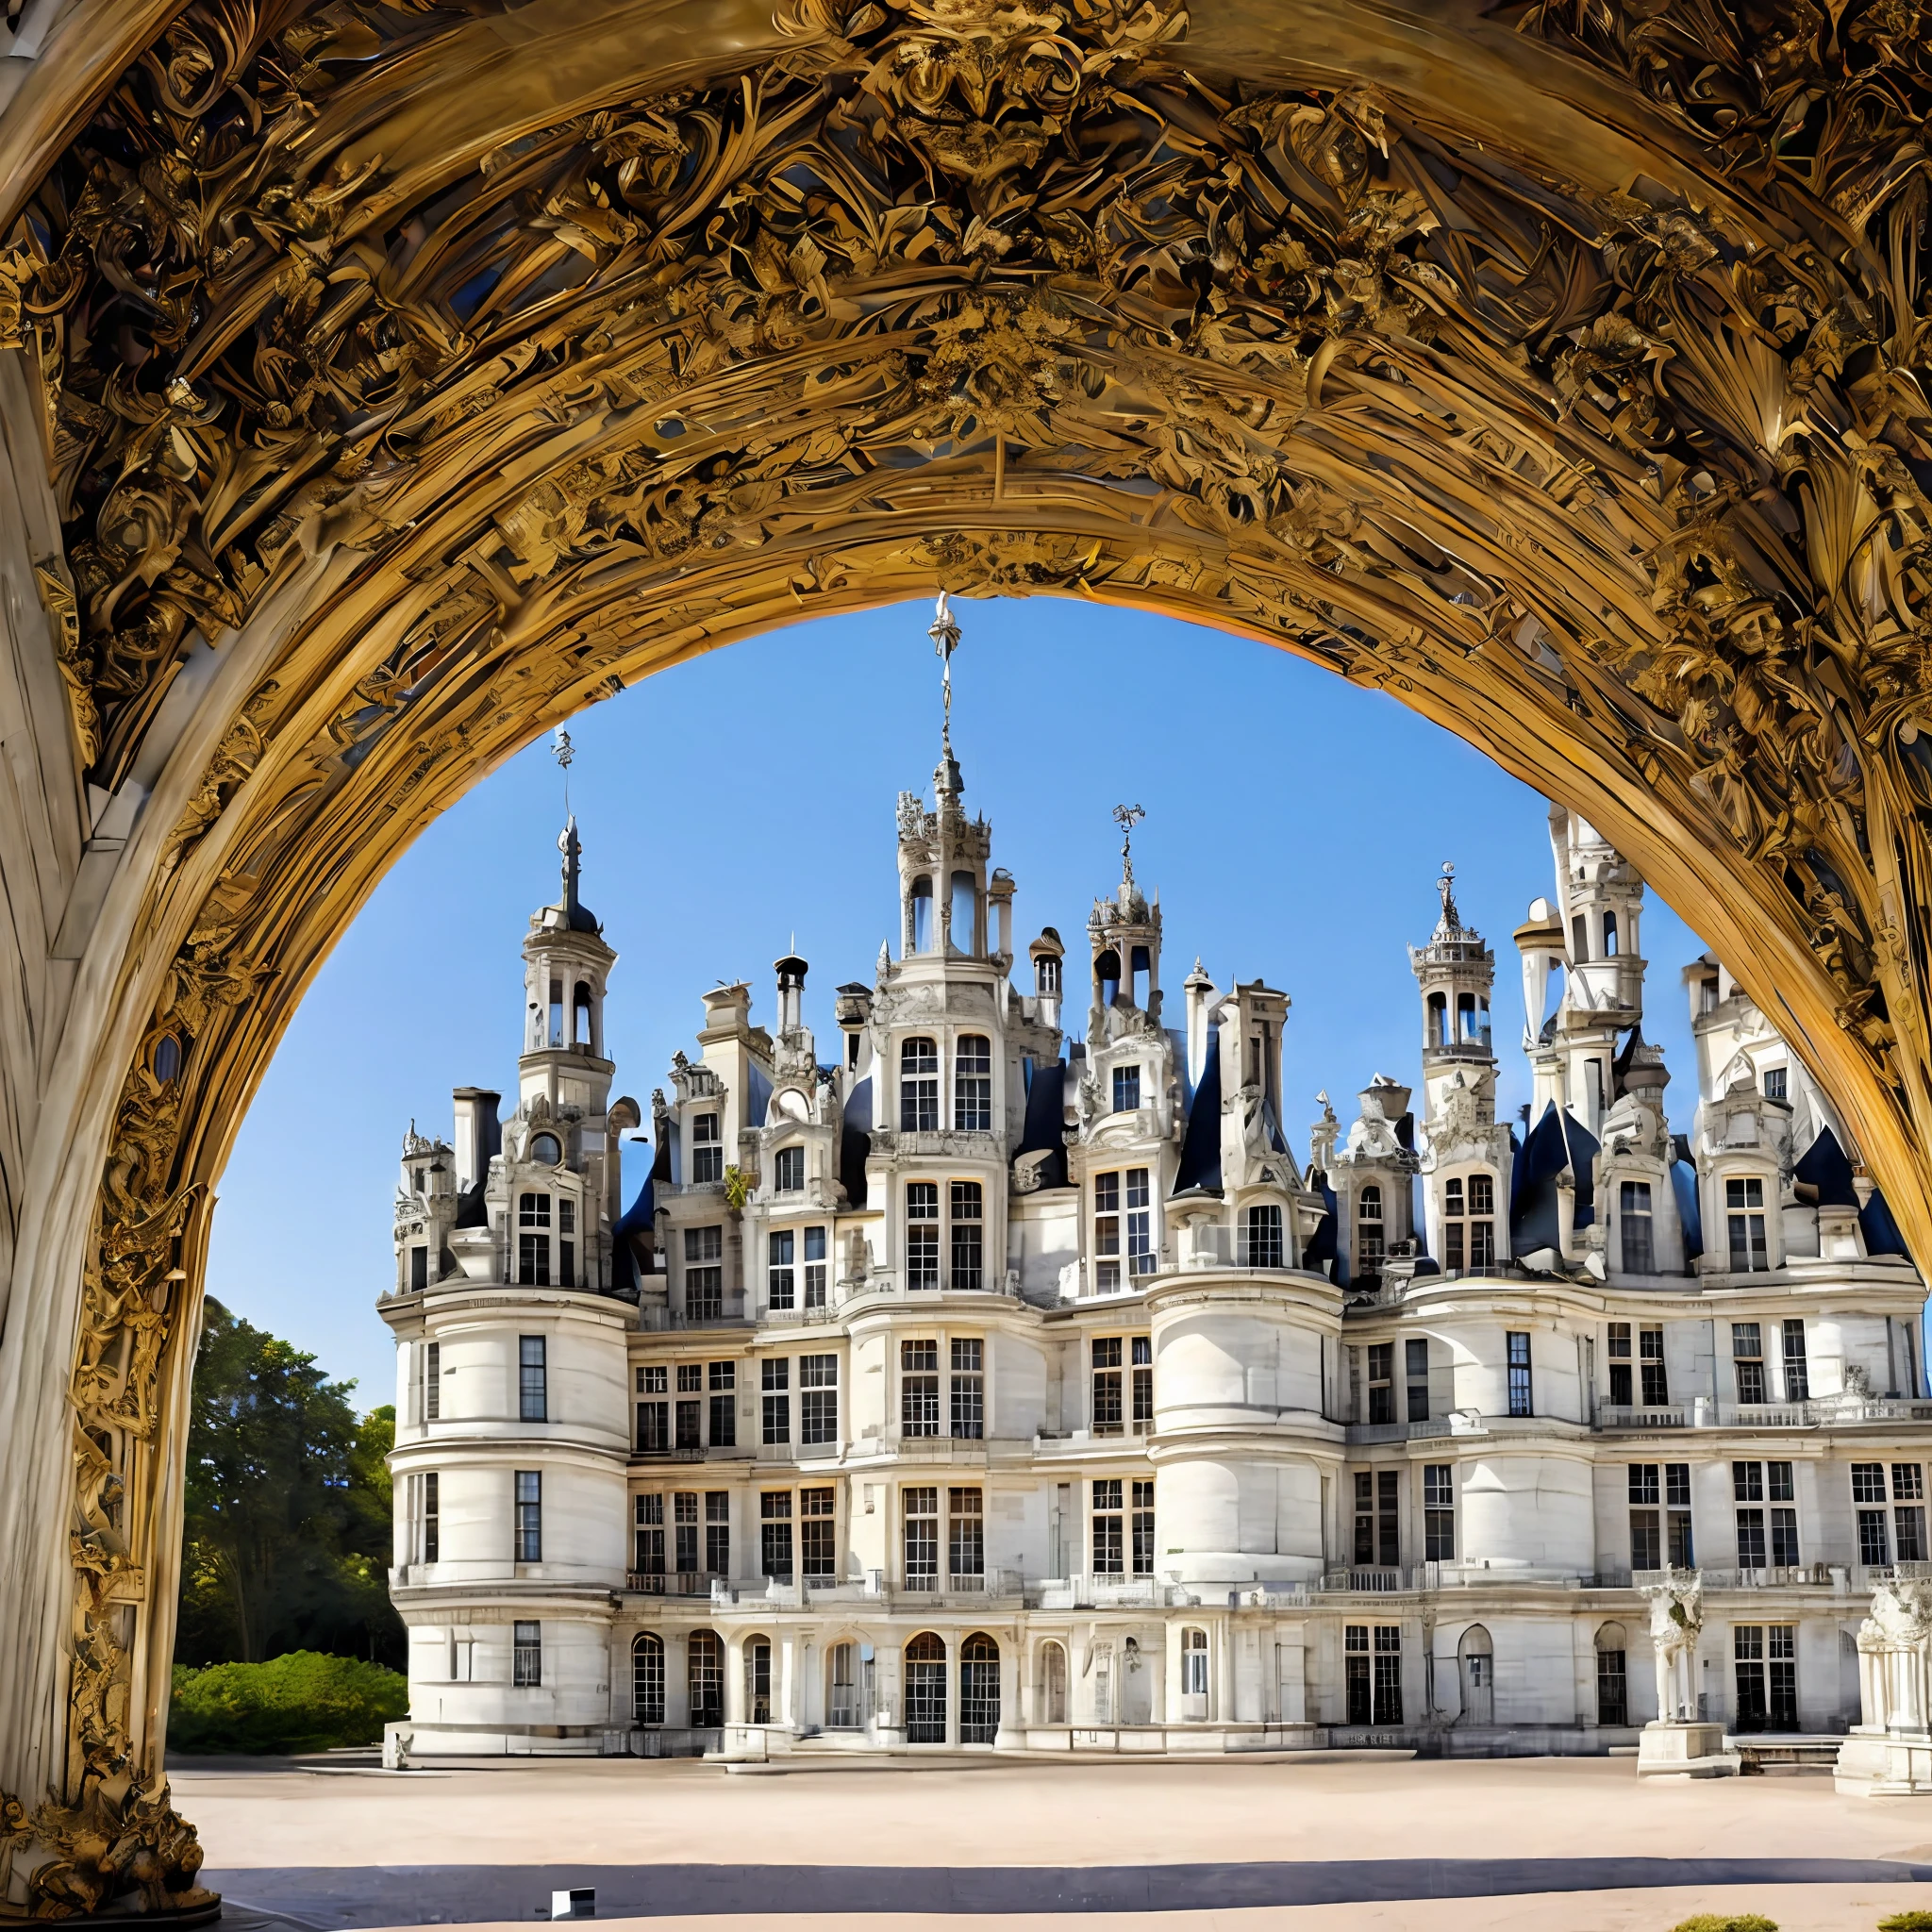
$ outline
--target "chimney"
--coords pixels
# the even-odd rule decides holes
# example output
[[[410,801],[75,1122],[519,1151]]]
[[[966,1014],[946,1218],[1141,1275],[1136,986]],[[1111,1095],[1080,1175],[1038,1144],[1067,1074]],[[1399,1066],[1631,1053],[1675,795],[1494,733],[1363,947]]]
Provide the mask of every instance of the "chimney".
[[[1215,990],[1198,957],[1192,970],[1184,983],[1185,1000],[1188,1081],[1191,1090],[1198,1086],[1206,1067],[1209,1011]]]
[[[456,1174],[458,1191],[466,1191],[486,1176],[490,1160],[501,1151],[501,1128],[498,1116],[501,1094],[473,1086],[454,1089]]]

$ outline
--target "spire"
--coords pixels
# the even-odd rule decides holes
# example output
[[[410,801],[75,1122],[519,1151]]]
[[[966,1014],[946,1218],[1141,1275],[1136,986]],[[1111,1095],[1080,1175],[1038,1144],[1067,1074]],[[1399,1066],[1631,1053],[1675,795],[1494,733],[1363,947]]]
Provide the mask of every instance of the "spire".
[[[1144,809],[1139,803],[1132,805],[1121,804],[1112,808],[1111,816],[1123,830],[1123,873],[1121,899],[1124,906],[1131,903],[1136,893],[1131,859],[1131,832],[1146,816]]]
[[[559,903],[567,917],[567,924],[571,930],[601,933],[601,924],[582,903],[579,895],[581,847],[574,814],[569,817],[558,841],[558,849],[562,856],[562,896]]]
[[[1454,939],[1462,935],[1466,929],[1462,926],[1453,895],[1454,878],[1454,865],[1452,861],[1444,861],[1436,884],[1441,902],[1441,918],[1431,941]]]
[[[963,780],[950,742],[950,711],[951,698],[950,661],[961,640],[960,627],[951,615],[947,592],[942,591],[938,598],[935,618],[927,632],[942,663],[942,729],[941,759],[935,770],[935,791],[939,797],[958,799],[963,793]]]

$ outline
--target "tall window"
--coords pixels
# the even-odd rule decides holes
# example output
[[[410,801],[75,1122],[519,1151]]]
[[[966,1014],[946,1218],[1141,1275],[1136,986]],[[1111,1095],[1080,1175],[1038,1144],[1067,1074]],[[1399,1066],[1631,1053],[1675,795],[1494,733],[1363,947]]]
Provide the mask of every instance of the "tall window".
[[[956,1044],[955,1091],[955,1128],[961,1131],[990,1131],[992,1125],[991,1109],[991,1051],[989,1038],[974,1034],[960,1035]]]
[[[1639,1359],[1641,1399],[1645,1407],[1663,1407],[1670,1402],[1663,1347],[1663,1331],[1661,1326],[1641,1326],[1639,1333]]]
[[[1784,1399],[1790,1402],[1808,1400],[1808,1366],[1804,1318],[1786,1318],[1781,1324],[1781,1347],[1784,1380]]]
[[[767,1444],[789,1444],[791,1441],[790,1362],[788,1357],[766,1357],[762,1365],[762,1441]]]
[[[1532,1396],[1530,1336],[1526,1331],[1507,1333],[1508,1414],[1512,1417],[1528,1417],[1534,1414]]]
[[[1473,1270],[1492,1267],[1495,1261],[1494,1224],[1494,1180],[1491,1174],[1478,1173],[1468,1175],[1469,1238],[1469,1265]]]
[[[1112,1072],[1112,1110],[1117,1113],[1138,1110],[1141,1105],[1141,1068],[1138,1064],[1116,1066]]]
[[[1449,1275],[1494,1265],[1494,1176],[1478,1172],[1465,1176],[1451,1176],[1443,1186],[1443,1270]]]
[[[984,1532],[983,1491],[977,1488],[955,1487],[948,1491],[949,1512],[948,1572],[957,1588],[977,1588],[984,1574]]]
[[[940,1238],[938,1184],[913,1181],[907,1188],[907,1279],[908,1291],[938,1290],[940,1283]]]
[[[1402,1724],[1400,1625],[1344,1625],[1344,1645],[1347,1723],[1358,1725],[1398,1725]]]
[[[1791,1624],[1737,1624],[1733,1632],[1736,1705],[1735,1728],[1739,1733],[1795,1731],[1798,1724],[1795,1681],[1795,1626]]]
[[[1400,1562],[1399,1520],[1399,1470],[1385,1469],[1376,1471],[1356,1471],[1354,1477],[1354,1564],[1362,1567],[1398,1567]]]
[[[1445,1273],[1452,1275],[1462,1273],[1467,1265],[1466,1219],[1467,1205],[1463,1180],[1457,1175],[1445,1181],[1443,1196],[1443,1242],[1442,1266]]]
[[[799,1357],[800,1416],[800,1441],[802,1445],[822,1445],[839,1441],[838,1356],[826,1353]]]
[[[423,1416],[425,1423],[439,1421],[441,1416],[441,1379],[440,1342],[429,1341],[425,1349]],[[1802,1344],[1802,1324],[1798,1324],[1800,1333]]]
[[[641,1725],[661,1725],[665,1721],[665,1689],[664,1648],[660,1637],[645,1633],[635,1637],[632,1646],[634,1722]]]
[[[519,1417],[523,1422],[543,1422],[547,1420],[547,1384],[546,1341],[543,1336],[522,1336],[519,1347]]]
[[[680,1396],[691,1398],[678,1400],[675,1406],[675,1447],[679,1450],[697,1450],[703,1446],[701,1425],[703,1404],[699,1398],[704,1385],[704,1366],[700,1362],[678,1363],[676,1370],[676,1388]]]
[[[902,1043],[900,1074],[900,1130],[911,1132],[935,1132],[940,1126],[939,1097],[939,1061],[936,1042],[929,1038],[914,1037]]]
[[[1760,1325],[1757,1322],[1739,1322],[1732,1324],[1733,1360],[1737,1402],[1740,1405],[1764,1404],[1768,1396]]]
[[[1886,1466],[1876,1462],[1861,1462],[1851,1465],[1852,1495],[1856,1507],[1860,1564],[1876,1566],[1926,1560],[1927,1552],[1923,1464],[1895,1462],[1890,1467],[1890,1499],[1895,1506],[1888,1522]],[[1887,1532],[1895,1532],[1895,1541]]]
[[[1208,1646],[1207,1631],[1196,1627],[1188,1627],[1182,1632],[1182,1695],[1205,1700],[1208,1693]]]
[[[714,1448],[735,1446],[735,1416],[736,1412],[735,1374],[736,1364],[730,1360],[708,1364],[709,1409],[709,1441]]]
[[[1123,1235],[1128,1276],[1149,1274],[1155,1267],[1149,1169],[1139,1167],[1094,1175],[1095,1240],[1095,1292],[1116,1292],[1122,1285]]]
[[[1357,1200],[1355,1274],[1363,1279],[1379,1275],[1386,1254],[1383,1199],[1379,1185],[1370,1184],[1363,1187]]]
[[[663,1495],[640,1493],[635,1497],[634,1549],[633,1570],[641,1575],[660,1576],[666,1573]]]
[[[1095,1435],[1121,1434],[1124,1421],[1123,1339],[1119,1336],[1095,1338],[1091,1343],[1091,1430]]]
[[[523,1285],[550,1286],[550,1252],[551,1195],[541,1192],[523,1192],[519,1202],[519,1283]]]
[[[558,1198],[558,1281],[559,1286],[568,1289],[576,1287],[575,1242],[575,1202],[568,1196]]]
[[[714,1112],[701,1112],[691,1118],[691,1181],[692,1185],[720,1182],[724,1177],[724,1150],[720,1129],[720,1115]]]
[[[793,1574],[792,1498],[790,1491],[760,1492],[760,1545],[761,1574],[768,1578],[790,1581]]]
[[[514,1473],[516,1561],[524,1563],[540,1563],[542,1559],[541,1513],[541,1472],[519,1471]]]
[[[1393,1343],[1370,1344],[1367,1350],[1369,1407],[1368,1420],[1371,1424],[1391,1424],[1395,1420],[1393,1391]]]
[[[984,1237],[981,1183],[957,1180],[950,1184],[951,1228],[950,1284],[955,1291],[979,1291],[984,1287]]]
[[[939,1341],[908,1340],[901,1342],[901,1408],[902,1435],[910,1438],[938,1436],[941,1416],[938,1368]]]
[[[957,1440],[979,1440],[984,1438],[984,1397],[983,1341],[977,1338],[953,1338],[950,1343],[950,1435]]]
[[[795,1145],[777,1150],[774,1160],[774,1188],[779,1193],[801,1191],[805,1185],[805,1148]]]
[[[937,1589],[939,1547],[939,1492],[937,1487],[914,1486],[902,1491],[904,1506],[904,1579],[908,1589]]]
[[[1424,1559],[1428,1561],[1454,1561],[1456,1550],[1453,1465],[1424,1465]]]
[[[412,1291],[424,1291],[428,1284],[428,1252],[426,1246],[413,1246],[410,1251],[410,1288]]]
[[[849,1641],[832,1644],[830,1651],[826,1726],[837,1729],[855,1728],[859,1724],[859,1707],[855,1670],[856,1645]]]
[[[422,1484],[423,1513],[422,1522],[421,1560],[426,1564],[439,1561],[440,1546],[440,1476],[436,1471],[424,1474]]]
[[[795,1232],[788,1229],[772,1232],[768,1238],[768,1304],[774,1310],[790,1310],[794,1307],[795,1285]]]
[[[728,1575],[731,1570],[729,1514],[730,1491],[707,1491],[705,1495],[705,1528],[706,1547],[705,1569],[712,1574]],[[695,1495],[689,1500],[695,1505]],[[695,1540],[695,1526],[691,1533]]]
[[[942,1639],[927,1631],[909,1640],[904,1651],[905,1706],[908,1742],[945,1742],[947,1692],[945,1650]]]
[[[1122,1479],[1095,1479],[1091,1485],[1091,1568],[1094,1574],[1121,1574],[1125,1571]]]
[[[1691,1530],[1690,1468],[1687,1463],[1653,1464],[1631,1464],[1627,1475],[1632,1571],[1657,1571],[1664,1568],[1686,1569],[1695,1567]]]
[[[1153,1378],[1151,1354],[1151,1336],[1136,1336],[1130,1339],[1131,1378],[1131,1423],[1136,1433],[1144,1432],[1153,1421]]]
[[[1791,1462],[1734,1461],[1732,1465],[1737,1524],[1738,1565],[1742,1570],[1797,1566],[1801,1562]]]
[[[1769,1268],[1762,1179],[1756,1177],[1727,1178],[1725,1192],[1730,1268],[1734,1273],[1762,1270]]]
[[[722,1641],[714,1631],[693,1631],[687,1640],[687,1670],[691,1725],[698,1729],[721,1726],[724,1720],[723,1678],[724,1656]]]
[[[799,1493],[801,1575],[808,1582],[829,1584],[837,1581],[836,1493],[830,1486],[803,1489]]]
[[[1426,1338],[1408,1338],[1405,1343],[1405,1365],[1407,1388],[1406,1419],[1411,1423],[1427,1421],[1430,1417],[1430,1400],[1428,1377],[1428,1342]]]
[[[540,1688],[541,1683],[541,1624],[536,1622],[515,1621],[513,1624],[513,1664],[512,1680],[514,1688]]]
[[[1242,1228],[1244,1255],[1242,1265],[1254,1268],[1277,1268],[1285,1266],[1281,1209],[1275,1204],[1262,1204],[1250,1207],[1244,1210]]]
[[[1650,1274],[1656,1273],[1652,1190],[1649,1182],[1626,1180],[1620,1184],[1620,1215],[1623,1267],[1625,1273]]]
[[[723,1313],[723,1229],[720,1224],[684,1229],[685,1290],[685,1313],[688,1321],[721,1320]]]
[[[827,1306],[827,1260],[826,1229],[823,1226],[811,1226],[804,1229],[804,1306],[807,1309],[823,1308]]]
[[[1598,1633],[1595,1645],[1597,1691],[1597,1723],[1603,1726],[1623,1726],[1628,1724],[1626,1653],[1623,1628],[1620,1624],[1606,1624]]]
[[[696,1492],[675,1492],[673,1497],[673,1521],[675,1573],[681,1575],[697,1574],[699,1567],[698,1524],[698,1497]]]
[[[1000,1669],[998,1645],[988,1634],[977,1632],[969,1635],[961,1644],[959,1671],[959,1737],[962,1743],[991,1744],[997,1736],[1000,1719]]]
[[[1134,1479],[1131,1484],[1130,1559],[1132,1574],[1150,1576],[1154,1574],[1155,1541],[1155,1485],[1152,1479]]]

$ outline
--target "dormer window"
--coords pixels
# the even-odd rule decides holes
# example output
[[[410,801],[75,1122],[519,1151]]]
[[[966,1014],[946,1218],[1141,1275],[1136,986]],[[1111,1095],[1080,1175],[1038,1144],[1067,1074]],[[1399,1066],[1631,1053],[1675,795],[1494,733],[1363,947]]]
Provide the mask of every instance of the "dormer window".
[[[1481,1173],[1449,1178],[1443,1187],[1443,1251],[1441,1258],[1445,1273],[1454,1274],[1492,1266],[1495,1260],[1493,1176]]]
[[[931,1038],[916,1037],[903,1041],[901,1053],[900,1106],[900,1129],[906,1132],[936,1132],[940,1129],[938,1053],[936,1042]]]
[[[1763,1091],[1766,1098],[1774,1101],[1784,1102],[1788,1100],[1788,1069],[1781,1067],[1765,1070],[1762,1076]]]
[[[1356,1273],[1364,1276],[1379,1274],[1386,1254],[1383,1199],[1380,1185],[1369,1184],[1362,1188],[1358,1198],[1356,1257]]]
[[[562,1149],[558,1137],[547,1133],[539,1133],[530,1141],[529,1158],[535,1163],[556,1166],[562,1160]]]
[[[547,1192],[525,1191],[519,1197],[518,1279],[521,1285],[550,1286],[550,1239],[552,1198]]]
[[[777,1150],[774,1162],[774,1190],[781,1193],[801,1191],[805,1185],[805,1148],[795,1145]]]
[[[1112,1074],[1113,1111],[1117,1113],[1137,1111],[1141,1105],[1141,1066],[1137,1064],[1114,1067]]]
[[[1061,991],[1061,960],[1052,955],[1041,955],[1036,961],[1036,992],[1042,996],[1058,997]]]
[[[1279,1268],[1285,1265],[1281,1209],[1277,1204],[1260,1204],[1244,1209],[1242,1225],[1243,1266],[1254,1268]]]
[[[992,1125],[991,1093],[991,1050],[988,1037],[969,1033],[958,1038],[956,1050],[955,1102],[955,1127],[961,1131],[990,1131]]]
[[[1626,1273],[1648,1274],[1656,1273],[1652,1188],[1649,1182],[1626,1181],[1621,1183],[1620,1212],[1623,1267]]]
[[[720,1130],[720,1116],[712,1111],[693,1115],[691,1122],[691,1183],[695,1185],[722,1181],[724,1170],[724,1152]]]

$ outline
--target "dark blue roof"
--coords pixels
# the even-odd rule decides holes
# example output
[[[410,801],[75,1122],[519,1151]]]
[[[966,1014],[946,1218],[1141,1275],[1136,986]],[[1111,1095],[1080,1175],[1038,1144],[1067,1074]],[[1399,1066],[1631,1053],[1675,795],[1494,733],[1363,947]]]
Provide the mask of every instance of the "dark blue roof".
[[[1875,1189],[1858,1216],[1868,1253],[1872,1255],[1896,1255],[1909,1258],[1907,1247],[1881,1192]]]
[[[1670,1179],[1683,1231],[1687,1263],[1704,1253],[1700,1196],[1694,1166],[1680,1150],[1670,1168]],[[1679,1149],[1689,1145],[1684,1137],[1674,1138]]]
[[[1514,1165],[1510,1210],[1510,1250],[1518,1257],[1539,1249],[1561,1249],[1561,1228],[1558,1208],[1558,1179],[1566,1169],[1573,1169],[1573,1138],[1566,1136],[1565,1119],[1552,1101],[1527,1135],[1521,1157]],[[1577,1225],[1584,1223],[1582,1175],[1577,1174]],[[1593,1155],[1596,1144],[1585,1131],[1575,1128]]]
[[[840,1157],[840,1176],[852,1208],[863,1208],[867,1203],[868,1189],[866,1162],[870,1148],[870,1133],[874,1124],[874,1089],[871,1075],[856,1084],[843,1108]]]
[[[1069,1185],[1064,1135],[1064,1091],[1066,1062],[1058,1060],[1050,1065],[1031,1061],[1020,1155],[1045,1152],[1048,1158],[1040,1164],[1040,1185],[1043,1188],[1058,1188]]]
[[[656,1162],[630,1205],[613,1227],[613,1290],[620,1293],[636,1291],[637,1283],[636,1253],[632,1238],[652,1228],[655,1215],[655,1181]]]
[[[1222,1088],[1217,1025],[1208,1029],[1206,1063],[1187,1116],[1187,1129],[1174,1190],[1176,1194],[1198,1189],[1220,1192],[1223,1189],[1221,1133]]]
[[[1814,1205],[1820,1207],[1858,1207],[1853,1168],[1832,1128],[1824,1126],[1794,1166],[1793,1180],[1803,1188],[1816,1190]]]

